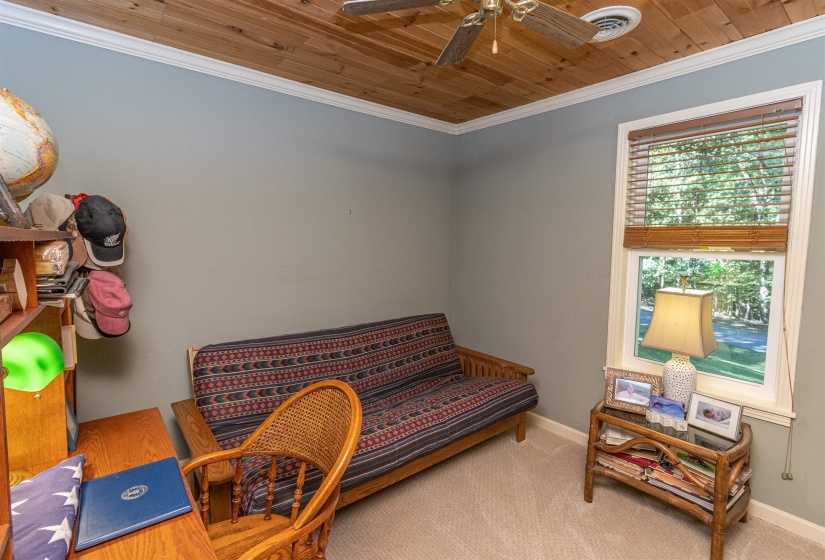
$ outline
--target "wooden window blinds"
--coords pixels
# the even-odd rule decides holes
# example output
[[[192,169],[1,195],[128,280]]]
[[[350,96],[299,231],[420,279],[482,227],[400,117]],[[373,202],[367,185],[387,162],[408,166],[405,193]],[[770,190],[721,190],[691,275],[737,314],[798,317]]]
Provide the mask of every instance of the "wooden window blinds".
[[[799,99],[665,126],[630,132],[624,246],[632,248],[685,249],[726,248],[737,250],[786,250],[796,157],[798,122],[803,102]]]

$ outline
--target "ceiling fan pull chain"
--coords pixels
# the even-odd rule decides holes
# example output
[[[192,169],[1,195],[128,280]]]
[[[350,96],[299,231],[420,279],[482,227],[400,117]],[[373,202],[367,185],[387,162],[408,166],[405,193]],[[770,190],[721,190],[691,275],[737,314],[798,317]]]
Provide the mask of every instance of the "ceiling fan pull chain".
[[[494,55],[498,53],[497,36],[497,18],[495,18],[494,21],[494,40],[492,44],[492,54],[495,54]]]

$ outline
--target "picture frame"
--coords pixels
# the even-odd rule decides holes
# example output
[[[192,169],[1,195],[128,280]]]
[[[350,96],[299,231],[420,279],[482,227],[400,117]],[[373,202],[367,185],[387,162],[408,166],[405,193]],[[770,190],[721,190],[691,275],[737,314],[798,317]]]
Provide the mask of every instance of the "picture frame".
[[[79,424],[67,397],[65,402],[66,408],[67,435],[68,449],[71,452],[75,451],[77,446],[77,441],[79,430]]]
[[[650,411],[661,415],[684,421],[685,419],[685,406],[679,401],[668,399],[662,396],[652,395],[649,406]]]
[[[643,415],[647,413],[651,395],[661,396],[662,376],[645,373],[606,367],[604,406]]]
[[[690,405],[688,410],[687,419],[689,425],[723,437],[736,442],[738,437],[743,407],[738,405],[717,399],[704,394],[694,392],[691,397]]]
[[[688,426],[687,435],[687,442],[697,446],[702,447],[718,452],[725,452],[736,443],[729,440],[715,435],[698,428],[692,426]]]
[[[651,394],[649,408],[647,412],[647,420],[652,423],[660,424],[664,426],[672,428],[678,431],[686,431],[688,426],[685,420],[685,406],[680,402]]]

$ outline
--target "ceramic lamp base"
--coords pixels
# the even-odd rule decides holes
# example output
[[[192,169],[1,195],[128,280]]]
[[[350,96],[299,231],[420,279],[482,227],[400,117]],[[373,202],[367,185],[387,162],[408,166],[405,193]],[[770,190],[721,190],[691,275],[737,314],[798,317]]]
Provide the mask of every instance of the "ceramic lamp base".
[[[665,398],[678,401],[684,404],[686,411],[689,405],[692,394],[696,389],[697,383],[697,376],[696,369],[690,361],[688,356],[673,353],[672,359],[665,363],[663,378],[663,390]]]

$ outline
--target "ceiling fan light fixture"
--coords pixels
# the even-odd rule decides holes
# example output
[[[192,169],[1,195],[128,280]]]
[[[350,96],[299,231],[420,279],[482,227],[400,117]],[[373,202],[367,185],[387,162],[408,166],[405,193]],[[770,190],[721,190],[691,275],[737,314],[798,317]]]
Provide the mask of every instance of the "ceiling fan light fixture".
[[[614,6],[596,10],[587,14],[581,18],[599,27],[600,31],[592,38],[590,42],[602,42],[612,40],[628,33],[638,25],[642,17],[640,12],[635,8],[627,6]]]
[[[473,0],[479,6],[478,11],[464,17],[436,61],[437,66],[448,66],[457,64],[464,60],[480,33],[483,25],[491,19],[496,22],[503,12],[503,3],[508,6],[512,19],[534,32],[560,44],[569,49],[575,49],[587,43],[599,31],[599,27],[590,22],[581,19],[565,11],[538,0]],[[357,16],[439,5],[456,0],[346,0],[343,4],[343,11],[350,15]],[[494,29],[493,55],[498,49],[497,42]]]

